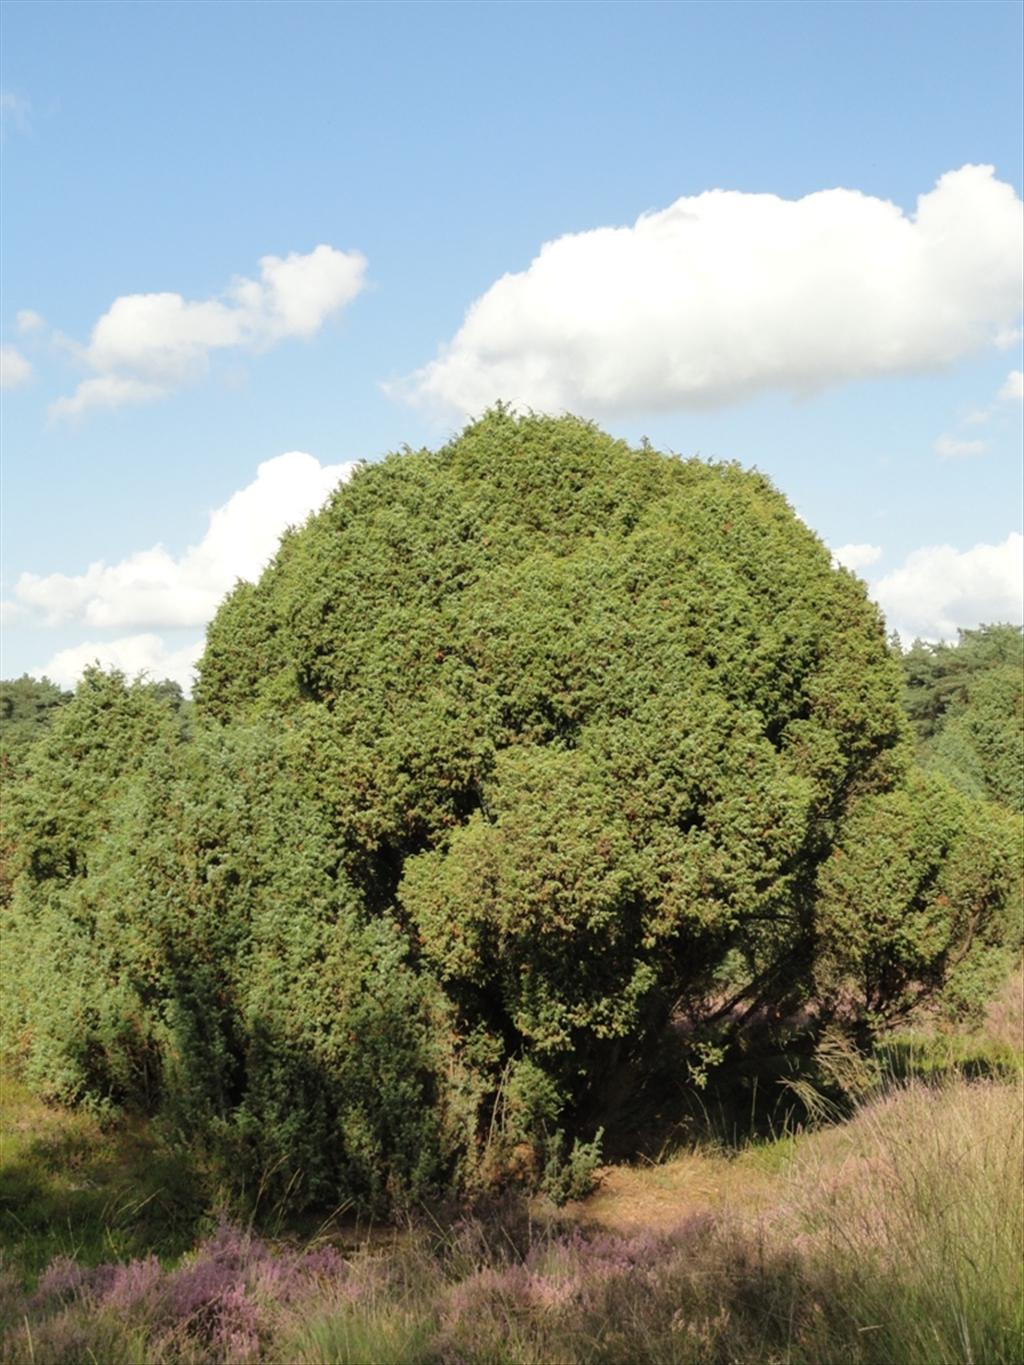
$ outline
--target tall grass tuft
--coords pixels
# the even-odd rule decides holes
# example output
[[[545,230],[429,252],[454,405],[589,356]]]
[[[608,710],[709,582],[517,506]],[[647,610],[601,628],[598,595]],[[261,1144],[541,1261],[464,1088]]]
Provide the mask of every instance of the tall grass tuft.
[[[1024,1229],[1019,1194],[1024,1155],[1019,1087],[987,1081],[932,1087],[916,1081],[867,1105],[847,1127],[834,1129],[803,1145],[790,1172],[791,1221],[803,1261],[824,1267],[835,1291],[820,1307],[828,1341],[843,1340],[847,1358],[854,1361],[1005,1362],[1020,1360],[1023,1336],[1021,1267],[1024,1257]]]

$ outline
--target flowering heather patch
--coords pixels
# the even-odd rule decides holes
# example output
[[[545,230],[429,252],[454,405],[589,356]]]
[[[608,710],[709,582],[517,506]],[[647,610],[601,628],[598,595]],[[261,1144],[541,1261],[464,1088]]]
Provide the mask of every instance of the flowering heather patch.
[[[152,1255],[113,1268],[114,1273],[110,1277],[102,1293],[102,1303],[119,1312],[130,1312],[138,1306],[153,1301],[158,1293],[163,1271],[157,1258]]]
[[[330,1283],[342,1296],[354,1300],[362,1286],[350,1285],[349,1264],[337,1249],[323,1245],[303,1250],[271,1248],[265,1241],[230,1224],[225,1223],[178,1267],[165,1271],[155,1256],[86,1268],[65,1255],[55,1258],[43,1273],[34,1294],[12,1307],[7,1320],[25,1319],[24,1344],[32,1337],[32,1320],[39,1321],[43,1351],[55,1360],[73,1357],[90,1339],[90,1324],[114,1319],[130,1323],[146,1333],[156,1358],[242,1362],[257,1359],[282,1311],[321,1292]],[[35,1357],[40,1343],[33,1338]]]
[[[523,1257],[484,1266],[446,1290],[435,1347],[438,1360],[456,1362],[498,1359],[532,1361],[642,1358],[636,1330],[640,1322],[671,1318],[680,1321],[678,1291],[680,1271],[707,1268],[707,1245],[719,1237],[718,1220],[704,1213],[684,1220],[675,1229],[658,1234],[647,1230],[624,1234],[575,1227],[552,1235],[540,1235]],[[632,1334],[622,1335],[624,1325],[632,1323]]]
[[[259,1349],[260,1307],[247,1292],[250,1273],[259,1265],[261,1246],[249,1261],[247,1240],[235,1237],[228,1229],[222,1229],[196,1260],[170,1275],[164,1288],[161,1318],[169,1331],[230,1348],[229,1358],[249,1359]]]
[[[16,1306],[2,1359],[22,1360],[30,1344],[34,1360],[71,1363],[86,1358],[119,1359],[109,1334],[136,1332],[148,1361],[243,1365],[255,1361],[398,1359],[418,1340],[416,1359],[456,1363],[503,1355],[514,1342],[513,1359],[549,1358],[555,1336],[601,1336],[601,1324],[617,1302],[638,1305],[656,1294],[666,1272],[682,1257],[693,1259],[699,1243],[715,1234],[713,1219],[690,1218],[674,1233],[658,1235],[647,1231],[621,1235],[597,1230],[537,1228],[525,1239],[471,1219],[458,1222],[439,1247],[414,1236],[384,1255],[363,1254],[350,1261],[333,1247],[276,1248],[250,1233],[225,1223],[177,1268],[163,1271],[155,1257],[85,1268],[68,1257],[57,1257],[44,1273],[34,1294]]]
[[[40,1301],[55,1298],[68,1297],[83,1290],[89,1279],[90,1272],[68,1256],[58,1256],[53,1260],[40,1277],[36,1298]]]

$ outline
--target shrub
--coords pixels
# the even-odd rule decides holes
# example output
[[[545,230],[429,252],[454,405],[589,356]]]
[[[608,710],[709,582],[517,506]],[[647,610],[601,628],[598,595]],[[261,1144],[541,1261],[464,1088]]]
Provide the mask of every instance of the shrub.
[[[157,690],[141,682],[129,685],[122,674],[88,670],[71,701],[61,706],[38,742],[27,751],[21,780],[9,794],[11,831],[14,845],[15,895],[4,915],[3,1012],[4,1048],[25,1061],[27,1076],[45,1093],[62,1101],[119,1099],[148,1091],[154,1040],[128,959],[133,952],[146,952],[132,921],[131,903],[109,885],[110,865],[121,845],[143,767],[165,760],[177,747],[181,736],[172,707]]]
[[[578,420],[517,419],[498,408],[437,454],[410,451],[359,471],[302,530],[289,535],[258,585],[240,585],[211,626],[196,699],[199,715],[230,727],[245,722],[311,727],[310,765],[345,871],[369,912],[392,917],[407,936],[420,969],[439,979],[456,1012],[456,1036],[481,1098],[480,1132],[491,1133],[505,1067],[527,1060],[547,1076],[556,1099],[530,1133],[508,1133],[538,1149],[558,1130],[587,1143],[597,1124],[580,1118],[624,1053],[659,1031],[679,1001],[701,1020],[721,1001],[725,963],[730,994],[748,1003],[800,999],[813,961],[815,872],[852,801],[896,782],[905,764],[899,671],[886,647],[881,620],[854,576],[833,570],[826,550],[761,475],[631,449]]]
[[[994,800],[1024,814],[1024,633],[1018,625],[989,625],[961,632],[957,645],[915,643],[900,659],[905,677],[905,704],[918,738],[922,762],[946,776],[957,788],[977,798]]]
[[[1007,970],[1010,952],[1020,941],[1019,898],[1015,896],[1021,832],[1019,820],[1000,808],[967,800],[940,777],[915,772],[903,788],[866,798],[850,813],[841,837],[819,870],[817,995],[864,1022],[879,1025],[905,1015],[930,992],[939,992],[955,1015],[978,1017]]]

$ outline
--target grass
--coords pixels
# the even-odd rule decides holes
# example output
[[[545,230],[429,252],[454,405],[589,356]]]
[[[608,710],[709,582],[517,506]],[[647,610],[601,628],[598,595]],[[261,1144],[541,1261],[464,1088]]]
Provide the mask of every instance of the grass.
[[[897,1032],[881,1040],[878,1050],[879,1059],[885,1071],[895,1077],[938,1077],[955,1072],[968,1077],[1001,1076],[1018,1077],[1024,1067],[1024,972],[1018,970],[1010,976],[988,1006],[985,1019],[980,1026],[968,1031],[925,1019],[916,1027]]]
[[[699,1145],[661,1161],[609,1167],[595,1196],[557,1211],[540,1202],[439,1226],[427,1218],[348,1250],[326,1241],[267,1241],[238,1226],[209,1227],[185,1168],[170,1161],[151,1132],[135,1125],[111,1132],[84,1116],[47,1110],[9,1079],[4,1090],[3,1213],[7,1271],[0,1275],[0,1362],[38,1365],[145,1360],[152,1365],[329,1365],[585,1365],[628,1361],[702,1365],[1014,1365],[1024,1358],[1024,1235],[1019,980],[994,1004],[986,1029],[965,1040],[934,1030],[889,1039],[872,1066],[834,1053],[834,1068],[853,1067],[843,1084],[861,1095],[844,1121],[823,1121],[743,1148]]]
[[[47,1107],[6,1068],[0,1075],[0,1236],[5,1266],[14,1267],[31,1282],[56,1255],[70,1256],[89,1264],[141,1255],[155,1248],[162,1258],[173,1259],[191,1248],[204,1223],[205,1211],[196,1174],[182,1157],[169,1151],[147,1124],[127,1122],[108,1129],[88,1113]]]
[[[934,1361],[1009,1361],[1019,1358],[1024,1330],[1021,1314],[1021,1265],[1024,1260],[1024,1228],[1018,1192],[1024,1161],[1020,1093],[1014,1084],[958,1082],[939,1088],[913,1083],[869,1104],[851,1123],[824,1130],[802,1144],[788,1177],[794,1217],[781,1225],[794,1229],[803,1255],[825,1267],[843,1293],[842,1318],[861,1335],[871,1333],[874,1355],[851,1353],[850,1358]]]

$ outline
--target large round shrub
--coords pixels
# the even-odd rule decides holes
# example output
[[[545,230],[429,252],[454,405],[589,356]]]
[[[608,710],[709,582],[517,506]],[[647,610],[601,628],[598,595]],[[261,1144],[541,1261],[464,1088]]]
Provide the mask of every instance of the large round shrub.
[[[258,585],[240,584],[210,627],[196,704],[208,721],[301,726],[308,739],[308,769],[332,828],[342,865],[368,916],[387,915],[401,925],[421,970],[437,978],[456,1008],[463,1051],[514,1094],[520,1072],[544,1095],[545,1124],[555,1126],[619,1054],[620,1044],[658,1031],[674,1006],[699,1019],[717,1012],[726,991],[738,1000],[798,1003],[814,975],[816,873],[852,803],[894,784],[904,763],[899,671],[887,650],[882,622],[859,580],[832,565],[828,551],[760,474],[630,448],[577,419],[516,418],[497,409],[438,453],[407,451],[360,470],[303,529],[289,534]]]

